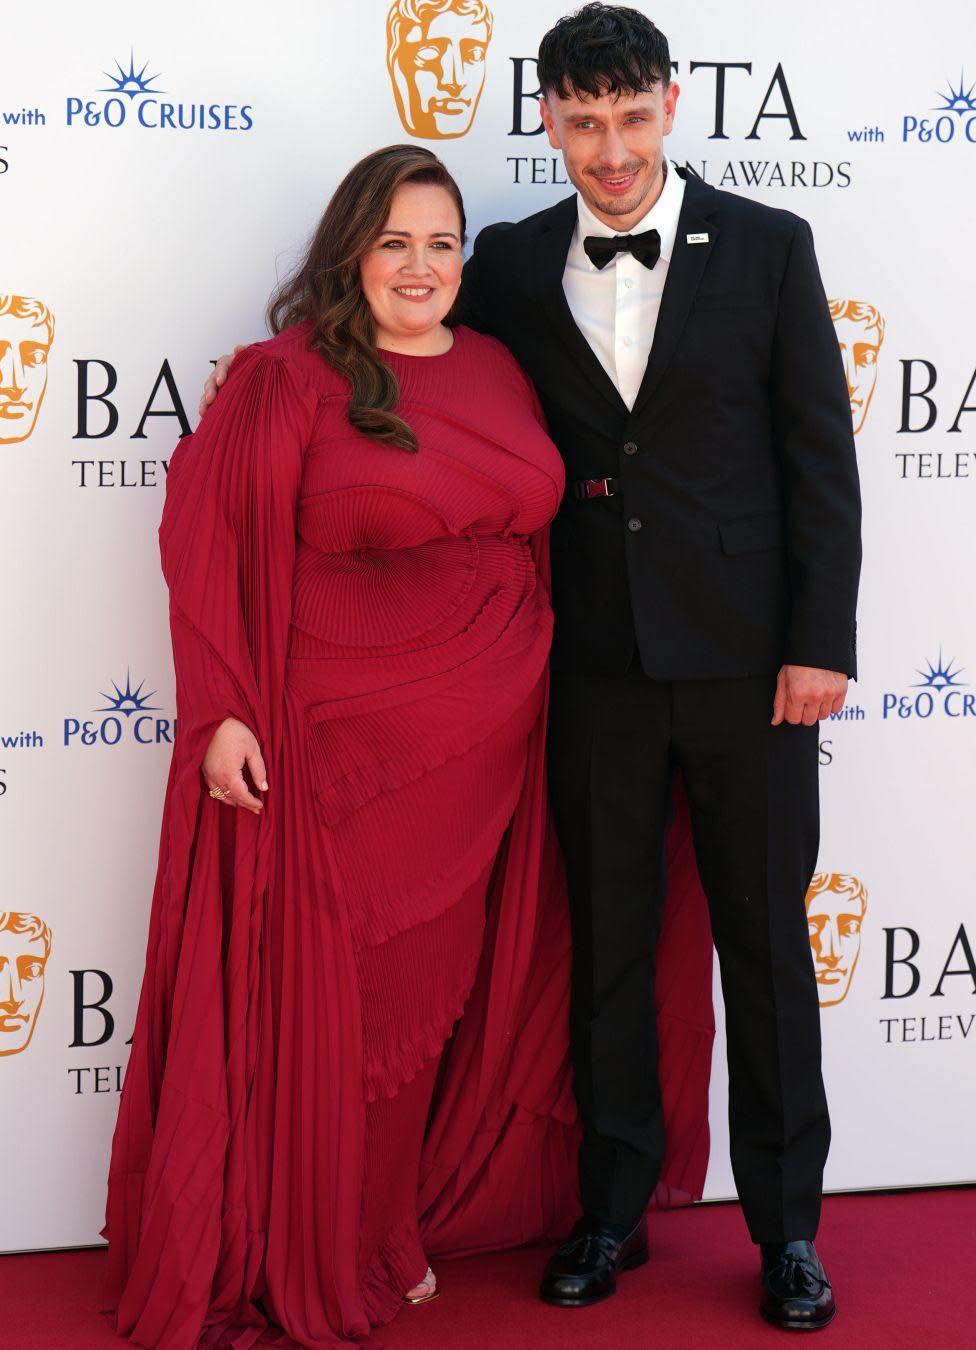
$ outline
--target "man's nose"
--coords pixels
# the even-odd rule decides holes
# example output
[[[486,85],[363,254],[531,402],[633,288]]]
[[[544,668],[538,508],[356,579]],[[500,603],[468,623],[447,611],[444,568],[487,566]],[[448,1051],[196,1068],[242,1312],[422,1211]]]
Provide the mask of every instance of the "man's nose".
[[[632,157],[625,141],[617,128],[612,127],[607,130],[604,137],[602,158],[607,166],[612,169],[617,170],[630,161]]]
[[[464,85],[462,68],[463,64],[459,49],[452,43],[445,53],[441,66],[440,89],[453,98],[461,94]]]

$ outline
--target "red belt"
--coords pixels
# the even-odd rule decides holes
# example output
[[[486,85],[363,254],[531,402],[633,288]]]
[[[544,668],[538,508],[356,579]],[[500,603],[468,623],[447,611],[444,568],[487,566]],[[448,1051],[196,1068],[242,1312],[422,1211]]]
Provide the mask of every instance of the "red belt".
[[[609,497],[616,494],[618,480],[614,478],[578,480],[573,483],[573,493],[576,498],[582,500],[604,496]]]

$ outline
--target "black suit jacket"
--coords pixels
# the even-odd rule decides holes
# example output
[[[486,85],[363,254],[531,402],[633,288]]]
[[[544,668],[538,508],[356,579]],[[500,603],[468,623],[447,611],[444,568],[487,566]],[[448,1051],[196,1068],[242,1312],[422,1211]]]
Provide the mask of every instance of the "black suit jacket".
[[[855,608],[860,565],[860,500],[847,385],[807,223],[794,215],[713,188],[680,169],[686,188],[650,357],[633,412],[624,403],[572,318],[561,282],[577,216],[575,195],[521,222],[491,225],[480,233],[464,272],[458,318],[504,342],[535,382],[554,439],[565,460],[568,481],[615,478],[617,495],[580,501],[568,489],[552,529],[555,669],[594,673],[623,671],[637,648],[646,673],[660,679],[735,677],[774,672],[783,661],[855,674]],[[688,234],[708,234],[708,243],[688,244]]]

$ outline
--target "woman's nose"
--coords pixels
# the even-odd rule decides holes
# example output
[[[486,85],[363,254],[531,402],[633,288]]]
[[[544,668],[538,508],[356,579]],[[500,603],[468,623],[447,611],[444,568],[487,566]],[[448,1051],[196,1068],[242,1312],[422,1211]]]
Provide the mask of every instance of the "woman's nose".
[[[424,275],[429,273],[430,266],[426,251],[422,245],[410,249],[402,265],[402,270],[412,275]]]

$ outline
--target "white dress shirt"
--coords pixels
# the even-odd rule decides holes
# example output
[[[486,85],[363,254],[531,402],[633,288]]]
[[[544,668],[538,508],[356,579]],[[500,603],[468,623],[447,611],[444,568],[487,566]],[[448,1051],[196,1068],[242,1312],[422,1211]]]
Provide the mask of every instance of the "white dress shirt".
[[[657,201],[630,231],[617,231],[597,218],[578,194],[578,218],[563,277],[563,287],[573,318],[629,409],[633,408],[649,357],[670,259],[674,249],[685,183],[667,160],[665,182]],[[642,233],[657,228],[661,241],[661,256],[653,269],[648,269],[629,252],[621,252],[601,270],[588,259],[582,244],[587,235],[613,236]]]

